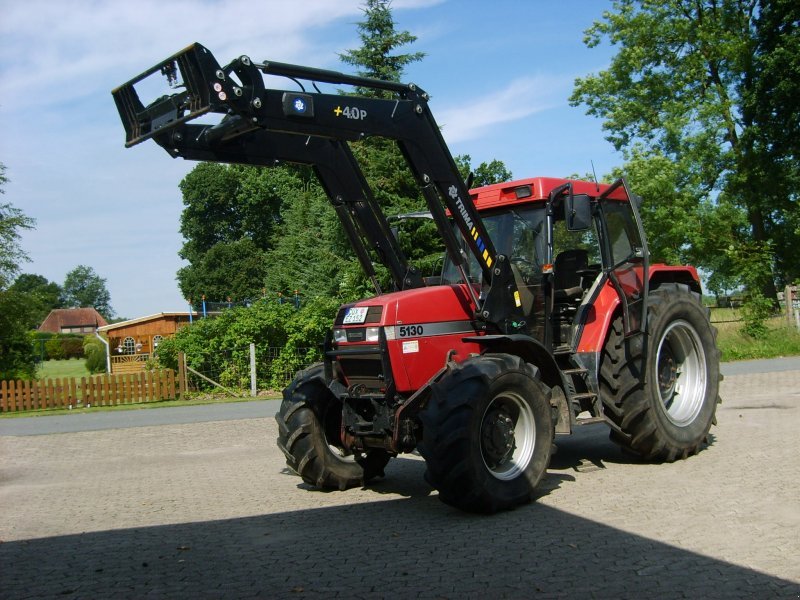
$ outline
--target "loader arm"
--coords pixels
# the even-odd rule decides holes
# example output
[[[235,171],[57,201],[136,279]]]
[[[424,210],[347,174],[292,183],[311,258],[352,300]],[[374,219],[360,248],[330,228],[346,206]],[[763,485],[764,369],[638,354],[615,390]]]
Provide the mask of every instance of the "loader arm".
[[[175,128],[171,138],[180,137],[181,143],[164,146],[171,156],[192,160],[244,164],[269,167],[283,161],[312,166],[332,204],[362,267],[373,282],[377,291],[381,292],[376,273],[367,249],[371,248],[390,272],[396,291],[425,285],[417,270],[409,265],[386,220],[365,181],[360,178],[355,159],[346,144],[337,140],[295,135],[261,129],[250,130],[234,138],[212,143],[205,142],[204,135],[209,126],[190,124],[179,124]],[[164,140],[160,137],[155,137],[158,143]]]
[[[507,257],[498,255],[428,106],[428,95],[416,86],[343,74],[338,72],[272,62],[257,64],[243,56],[221,68],[209,51],[199,44],[194,44],[112,91],[127,134],[127,147],[152,137],[173,156],[224,162],[252,162],[257,155],[314,165],[333,204],[350,207],[348,212],[390,270],[399,289],[419,285],[418,274],[410,273],[361,171],[346,143],[374,135],[396,141],[423,194],[453,264],[463,270],[466,258],[445,214],[445,206],[481,268],[488,291],[482,302],[468,284],[476,309],[476,316],[506,333],[514,329],[521,316],[516,287]],[[292,91],[265,88],[262,74],[386,91],[397,96],[393,99]],[[176,91],[145,105],[140,101],[135,85],[160,71]],[[297,147],[297,140],[254,133],[263,131],[300,136],[302,140],[325,138],[336,141],[328,148],[334,155],[324,158],[316,144],[303,148]],[[209,112],[227,115],[220,123],[199,129],[187,129],[187,122]],[[342,222],[365,270],[374,278],[354,240],[352,229]],[[287,158],[280,143],[293,147]],[[258,148],[263,143],[274,149],[268,151]],[[336,195],[337,186],[348,193]]]

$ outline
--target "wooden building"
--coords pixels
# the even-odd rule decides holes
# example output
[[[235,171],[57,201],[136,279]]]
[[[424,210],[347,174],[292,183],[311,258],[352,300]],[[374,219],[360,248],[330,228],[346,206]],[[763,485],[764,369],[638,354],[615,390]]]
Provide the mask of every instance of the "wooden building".
[[[157,349],[158,345],[163,338],[173,335],[176,331],[190,322],[190,315],[186,312],[157,313],[156,314],[120,322],[100,327],[98,331],[105,334],[108,340],[111,357],[111,373],[134,372],[144,370],[146,362]],[[191,318],[198,318],[195,314]]]

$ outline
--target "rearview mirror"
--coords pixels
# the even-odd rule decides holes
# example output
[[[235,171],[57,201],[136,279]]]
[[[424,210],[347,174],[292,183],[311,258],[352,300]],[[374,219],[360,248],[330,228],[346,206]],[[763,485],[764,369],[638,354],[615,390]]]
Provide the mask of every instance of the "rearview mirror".
[[[589,196],[585,194],[570,194],[565,199],[564,205],[565,209],[565,218],[568,231],[581,231],[589,229],[592,223],[592,218],[591,201]]]

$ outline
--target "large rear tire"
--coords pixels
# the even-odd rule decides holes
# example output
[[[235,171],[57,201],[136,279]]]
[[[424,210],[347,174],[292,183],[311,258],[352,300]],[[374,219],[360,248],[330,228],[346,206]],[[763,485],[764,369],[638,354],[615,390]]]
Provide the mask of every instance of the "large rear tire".
[[[624,338],[621,316],[614,320],[601,360],[600,375],[600,389],[606,417],[613,423],[611,439],[625,448],[648,460],[670,462],[696,454],[706,442],[710,428],[715,421],[716,406],[719,402],[719,353],[716,347],[716,331],[709,322],[708,311],[702,306],[700,296],[682,284],[665,284],[650,293],[647,318],[648,330],[643,342],[641,337],[628,340]]]
[[[335,489],[342,490],[361,486],[374,477],[383,476],[383,470],[390,458],[389,452],[374,449],[364,453],[352,453],[342,448],[340,437],[342,403],[329,392],[324,380],[324,368],[320,362],[299,373],[283,393],[283,400],[276,418],[278,426],[278,445],[285,455],[289,467],[302,477],[305,482],[319,489]]]
[[[427,406],[420,414],[424,433],[419,449],[427,464],[427,479],[439,492],[439,498],[445,503],[470,512],[492,513],[529,502],[533,499],[534,491],[549,463],[554,433],[554,426],[550,403],[551,392],[539,379],[538,370],[518,357],[505,354],[487,354],[459,363],[433,387]]]

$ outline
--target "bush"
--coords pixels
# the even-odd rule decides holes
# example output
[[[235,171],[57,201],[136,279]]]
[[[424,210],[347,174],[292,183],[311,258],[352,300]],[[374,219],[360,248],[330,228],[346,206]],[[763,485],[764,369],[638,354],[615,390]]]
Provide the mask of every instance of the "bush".
[[[767,320],[773,315],[774,311],[772,302],[760,293],[751,293],[746,299],[741,309],[742,316],[744,323],[742,330],[744,334],[756,339],[762,339],[767,335],[768,329],[766,324]]]
[[[83,344],[84,336],[76,334],[50,334],[44,344],[45,355],[44,360],[60,360],[73,358],[78,359],[84,357]]]
[[[261,300],[251,306],[231,309],[214,318],[196,320],[193,325],[182,328],[173,337],[163,340],[158,349],[158,363],[161,367],[178,369],[178,352],[186,353],[188,366],[215,379],[226,387],[245,388],[249,386],[249,343],[255,344],[257,357],[268,357],[268,348],[281,348],[279,355],[271,364],[269,370],[260,369],[258,373],[258,386],[276,388],[285,385],[286,372],[292,373],[321,357],[318,349],[329,329],[339,305],[339,300],[326,298],[308,302],[298,310],[291,304],[280,304],[272,300]]]
[[[45,342],[46,360],[63,360],[65,357],[65,351],[61,339],[57,336],[53,336]]]
[[[100,340],[93,336],[86,336],[84,340],[82,349],[83,354],[86,358],[85,363],[86,369],[92,374],[105,373],[107,368],[106,353],[106,347]]]

